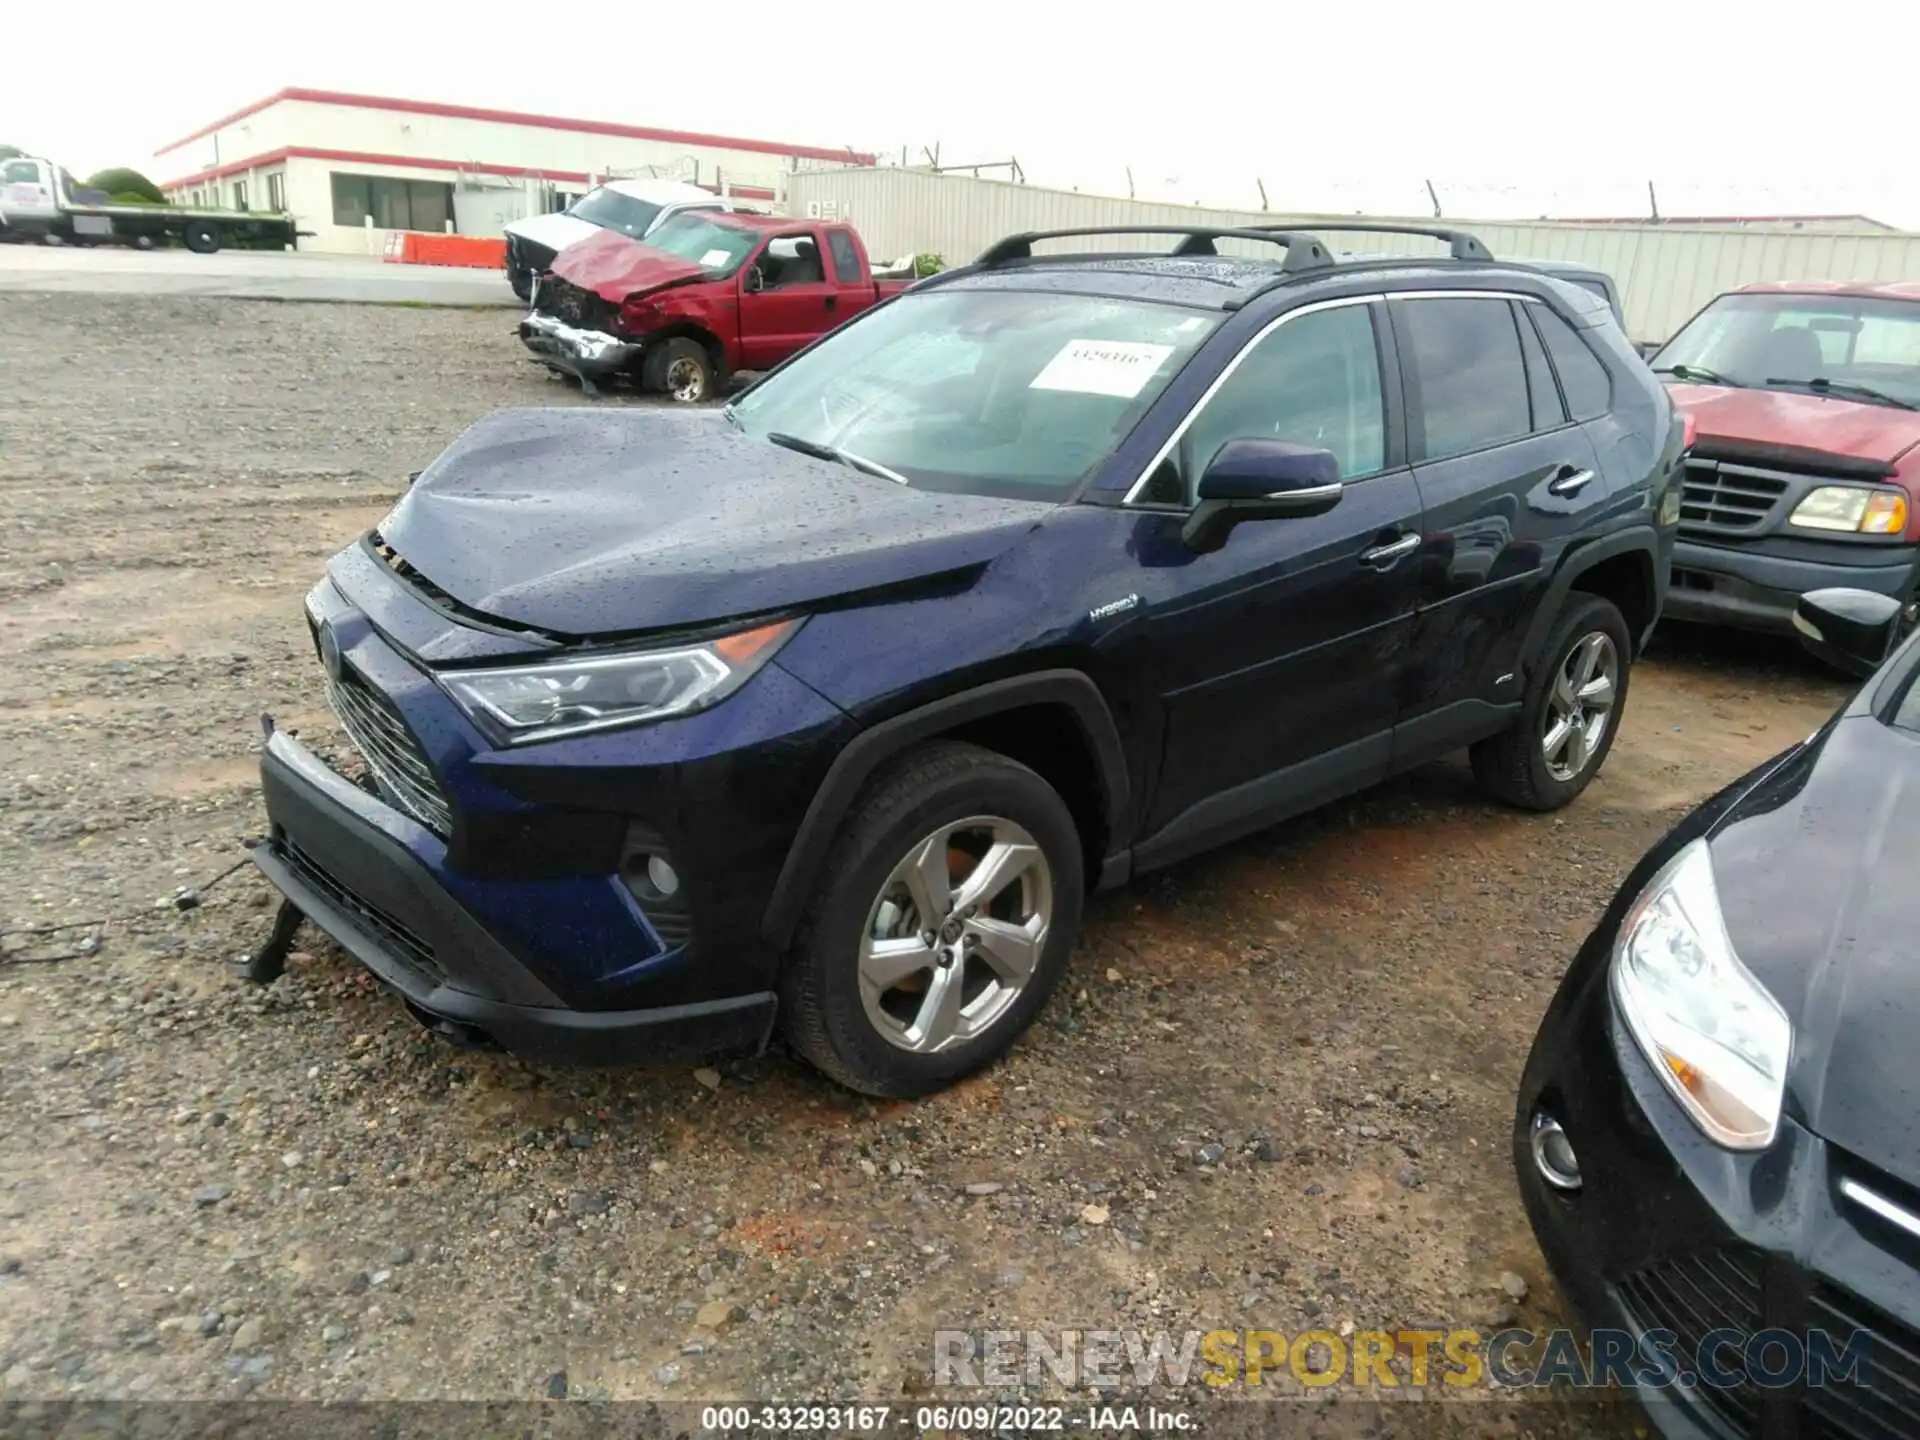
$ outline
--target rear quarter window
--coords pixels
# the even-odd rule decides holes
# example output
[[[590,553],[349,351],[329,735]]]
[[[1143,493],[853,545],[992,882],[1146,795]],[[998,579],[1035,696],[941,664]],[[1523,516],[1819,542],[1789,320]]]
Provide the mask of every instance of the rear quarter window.
[[[1575,421],[1591,420],[1605,414],[1611,406],[1611,379],[1605,366],[1570,325],[1547,305],[1538,304],[1525,307],[1531,312],[1556,370],[1569,412]]]

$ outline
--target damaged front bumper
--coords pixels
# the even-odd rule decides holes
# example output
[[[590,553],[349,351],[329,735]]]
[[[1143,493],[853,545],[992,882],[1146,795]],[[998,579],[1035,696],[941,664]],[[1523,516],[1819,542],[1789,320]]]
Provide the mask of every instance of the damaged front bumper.
[[[642,354],[643,345],[602,331],[575,328],[552,316],[533,311],[521,322],[518,332],[524,344],[541,362],[566,371],[584,380],[598,380],[635,369]]]

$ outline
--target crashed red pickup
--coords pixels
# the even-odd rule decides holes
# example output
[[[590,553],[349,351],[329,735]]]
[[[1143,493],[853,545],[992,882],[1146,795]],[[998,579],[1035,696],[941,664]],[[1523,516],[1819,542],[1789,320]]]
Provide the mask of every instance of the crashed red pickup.
[[[850,226],[740,213],[689,212],[667,221],[642,242],[608,229],[563,250],[540,282],[518,334],[537,359],[556,371],[576,375],[588,388],[622,374],[647,389],[686,403],[708,399],[736,372],[769,370],[837,325],[911,284],[911,280],[875,280],[861,239]]]

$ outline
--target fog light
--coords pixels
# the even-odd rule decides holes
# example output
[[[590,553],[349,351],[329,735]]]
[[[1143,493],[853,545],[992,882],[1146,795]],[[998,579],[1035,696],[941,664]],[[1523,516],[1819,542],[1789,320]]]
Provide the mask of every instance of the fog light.
[[[1569,1139],[1560,1123],[1545,1111],[1536,1111],[1531,1122],[1530,1148],[1538,1172],[1554,1188],[1567,1192],[1579,1192],[1583,1183],[1576,1155]]]
[[[678,892],[681,883],[677,873],[664,856],[656,854],[647,858],[646,875],[654,888],[662,898],[670,898]]]
[[[657,829],[635,819],[630,823],[620,862],[620,878],[665,946],[671,949],[688,943],[691,935],[690,897],[678,869],[672,862],[664,836]]]

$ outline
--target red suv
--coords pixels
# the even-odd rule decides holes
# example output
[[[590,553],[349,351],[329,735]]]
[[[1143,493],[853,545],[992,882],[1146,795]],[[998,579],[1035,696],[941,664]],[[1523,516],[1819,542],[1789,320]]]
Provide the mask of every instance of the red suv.
[[[1920,284],[1811,282],[1758,283],[1720,295],[1650,359],[1697,435],[1687,464],[1666,614],[1675,618],[1790,633],[1797,596],[1824,587],[1858,587],[1901,599],[1914,624],[1920,550]]]

